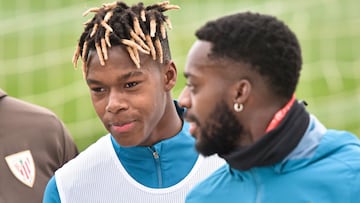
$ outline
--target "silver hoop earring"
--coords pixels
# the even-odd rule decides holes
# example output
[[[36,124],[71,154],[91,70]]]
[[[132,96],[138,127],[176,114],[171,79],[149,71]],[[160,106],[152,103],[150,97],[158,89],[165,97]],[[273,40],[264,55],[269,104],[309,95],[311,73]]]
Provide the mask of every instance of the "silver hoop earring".
[[[243,104],[235,103],[234,106],[234,110],[237,112],[241,112],[243,109]]]

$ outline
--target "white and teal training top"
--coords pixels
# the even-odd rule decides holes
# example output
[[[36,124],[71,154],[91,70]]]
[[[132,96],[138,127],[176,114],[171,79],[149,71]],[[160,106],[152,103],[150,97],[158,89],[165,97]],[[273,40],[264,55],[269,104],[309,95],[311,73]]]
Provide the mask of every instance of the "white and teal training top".
[[[189,124],[185,122],[182,131],[177,135],[169,139],[164,140],[151,147],[121,147],[114,140],[111,135],[107,135],[101,138],[56,172],[54,177],[50,180],[45,191],[43,203],[68,203],[72,202],[77,203],[104,202],[109,203],[113,202],[150,203],[171,203],[184,202],[186,194],[196,184],[201,181],[226,162],[216,156],[204,158],[198,155],[194,147],[195,140],[188,132]]]

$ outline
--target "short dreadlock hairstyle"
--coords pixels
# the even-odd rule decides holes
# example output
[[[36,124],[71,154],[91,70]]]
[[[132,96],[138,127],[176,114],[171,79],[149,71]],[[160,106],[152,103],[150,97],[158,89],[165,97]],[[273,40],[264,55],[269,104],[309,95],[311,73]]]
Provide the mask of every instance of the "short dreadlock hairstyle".
[[[83,17],[92,12],[96,13],[93,18],[84,23],[85,27],[79,41],[73,57],[73,61],[74,67],[77,67],[77,62],[80,56],[83,63],[83,69],[84,75],[87,71],[86,64],[90,50],[96,50],[101,65],[105,65],[105,63],[108,58],[108,48],[115,45],[123,45],[126,49],[135,65],[140,69],[140,64],[139,51],[152,56],[153,60],[158,60],[162,63],[171,59],[170,49],[169,47],[165,25],[170,29],[172,28],[171,21],[162,13],[168,10],[179,9],[177,5],[171,5],[166,1],[145,7],[142,2],[130,7],[125,3],[120,1],[104,4],[98,8],[91,8],[84,12]]]
[[[213,46],[209,57],[220,58],[228,58],[234,61],[250,64],[252,69],[256,71],[265,78],[274,94],[283,97],[290,98],[295,92],[299,77],[302,64],[301,49],[298,41],[295,35],[284,23],[272,16],[248,12],[232,14],[207,23],[195,32],[198,39],[211,42]]]

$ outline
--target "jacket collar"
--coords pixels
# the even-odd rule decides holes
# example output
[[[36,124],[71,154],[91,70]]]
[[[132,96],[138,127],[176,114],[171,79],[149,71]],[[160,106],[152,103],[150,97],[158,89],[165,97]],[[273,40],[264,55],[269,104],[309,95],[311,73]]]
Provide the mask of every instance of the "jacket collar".
[[[245,172],[243,171],[234,169],[228,166],[230,171],[235,175],[240,178],[246,178],[245,176],[252,170],[260,171],[265,170],[272,170],[276,173],[280,174],[283,173],[287,173],[301,169],[306,167],[322,159],[332,153],[336,151],[345,145],[350,144],[350,143],[355,145],[360,146],[360,142],[356,137],[351,134],[340,136],[332,136],[330,133],[335,131],[328,130],[314,115],[310,115],[310,122],[306,131],[299,143],[290,154],[281,161],[271,166],[260,167],[256,167]]]
[[[314,156],[317,152],[317,150],[323,137],[326,133],[327,129],[318,120],[314,115],[310,115],[310,122],[308,127],[303,137],[295,149],[282,161],[274,166],[274,170],[280,173],[290,172],[306,166],[310,164],[315,161],[315,156]],[[323,155],[318,155],[321,156]]]

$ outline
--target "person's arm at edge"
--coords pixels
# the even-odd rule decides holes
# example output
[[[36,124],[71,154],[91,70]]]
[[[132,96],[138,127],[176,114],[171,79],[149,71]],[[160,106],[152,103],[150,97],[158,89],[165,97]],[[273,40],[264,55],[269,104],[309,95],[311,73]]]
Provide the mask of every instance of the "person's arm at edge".
[[[59,167],[60,167],[72,159],[76,157],[79,153],[78,149],[73,139],[68,130],[65,126],[63,122],[59,119],[58,120],[62,134],[61,140],[62,144],[62,159],[59,164],[60,164]]]
[[[49,181],[45,189],[43,199],[43,203],[61,203],[59,194],[58,189],[56,183],[55,176],[52,176],[52,177]]]

